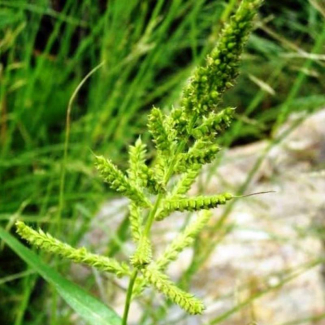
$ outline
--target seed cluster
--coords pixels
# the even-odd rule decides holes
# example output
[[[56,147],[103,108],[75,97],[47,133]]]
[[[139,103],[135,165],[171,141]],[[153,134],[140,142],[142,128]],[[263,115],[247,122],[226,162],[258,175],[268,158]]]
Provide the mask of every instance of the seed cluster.
[[[221,195],[209,196],[200,196],[192,198],[180,197],[181,198],[175,197],[171,199],[165,199],[164,206],[161,212],[157,216],[156,220],[162,220],[173,212],[178,211],[182,212],[185,211],[191,211],[206,210],[210,209],[215,208],[220,205],[226,204],[226,202],[232,199],[233,195],[229,193],[219,194]]]
[[[252,27],[252,21],[261,2],[260,0],[251,0],[242,2],[236,14],[232,17],[230,22],[223,31],[218,43],[216,47],[208,57],[206,66],[198,68],[195,72],[193,77],[190,82],[186,87],[183,94],[182,105],[190,116],[194,112],[205,115],[206,113],[217,109],[222,93],[233,85],[234,79],[238,76],[239,59]]]
[[[103,256],[90,253],[84,247],[76,249],[67,244],[60,241],[54,238],[49,234],[43,232],[42,230],[36,231],[27,226],[22,221],[17,221],[16,225],[18,234],[34,246],[47,252],[61,256],[61,257],[69,259],[76,263],[82,263],[96,268],[104,272],[115,273],[118,277],[129,276],[131,272],[128,266],[124,263],[120,263],[114,259]]]

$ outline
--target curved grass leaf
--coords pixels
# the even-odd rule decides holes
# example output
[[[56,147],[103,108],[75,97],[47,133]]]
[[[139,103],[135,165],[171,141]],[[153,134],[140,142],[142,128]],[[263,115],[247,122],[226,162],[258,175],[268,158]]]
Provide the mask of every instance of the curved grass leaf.
[[[16,239],[2,228],[0,226],[0,238],[3,239],[6,244],[29,265],[39,273],[47,282],[53,285],[61,296],[74,310],[79,315],[90,324],[95,325],[121,325],[121,318],[112,310],[99,301],[72,282],[64,278],[58,273],[45,264],[35,253],[23,245]]]

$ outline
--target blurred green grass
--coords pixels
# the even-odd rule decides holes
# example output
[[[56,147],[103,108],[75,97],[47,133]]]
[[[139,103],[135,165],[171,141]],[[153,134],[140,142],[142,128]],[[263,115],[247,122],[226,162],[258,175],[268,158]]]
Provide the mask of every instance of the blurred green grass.
[[[16,218],[35,223],[46,223],[51,232],[73,244],[87,231],[88,224],[102,202],[111,195],[98,179],[92,165],[92,151],[108,155],[119,165],[126,166],[126,148],[145,128],[146,114],[153,105],[168,109],[177,103],[181,89],[194,66],[203,60],[205,54],[213,47],[224,22],[239,1],[176,0],[172,1],[99,1],[94,4],[92,0],[74,1],[15,1],[0,0],[0,7],[0,108],[0,221],[9,232]],[[221,140],[224,145],[241,144],[270,137],[292,112],[306,111],[311,112],[325,105],[324,84],[324,10],[321,1],[285,1],[280,2],[266,1],[243,59],[241,75],[235,88],[225,95],[224,104],[238,107],[238,120],[225,138]],[[68,324],[69,312],[59,314],[56,309],[57,301],[53,299],[51,321],[45,313],[40,313],[43,309],[45,290],[42,283],[2,244],[0,259],[0,319],[2,324]],[[106,62],[82,86],[72,106],[70,137],[66,161],[63,159],[65,138],[67,105],[74,91],[86,74],[101,62]],[[118,251],[119,241],[125,241],[125,223],[121,224],[118,241],[113,241],[107,251],[112,255]],[[62,174],[65,180],[62,188]]]

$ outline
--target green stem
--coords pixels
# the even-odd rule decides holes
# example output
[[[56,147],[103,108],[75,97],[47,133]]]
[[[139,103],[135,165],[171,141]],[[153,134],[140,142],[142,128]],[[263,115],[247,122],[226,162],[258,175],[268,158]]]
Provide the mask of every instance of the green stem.
[[[133,287],[135,283],[137,277],[138,271],[139,270],[135,269],[132,274],[130,280],[127,292],[127,295],[125,305],[122,322],[122,325],[127,325],[127,320],[131,302],[132,297]]]
[[[160,205],[161,201],[163,197],[163,196],[161,192],[157,197],[157,199],[153,208],[150,213],[147,221],[145,227],[143,235],[148,237],[154,220],[158,209]]]

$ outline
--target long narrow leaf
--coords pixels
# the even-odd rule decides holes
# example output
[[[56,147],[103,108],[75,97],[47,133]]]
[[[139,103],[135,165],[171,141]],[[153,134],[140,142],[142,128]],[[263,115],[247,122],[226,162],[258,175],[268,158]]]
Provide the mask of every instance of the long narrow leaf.
[[[0,226],[0,238],[4,240],[11,249],[22,259],[39,273],[46,281],[55,286],[58,292],[67,303],[85,320],[89,322],[89,324],[96,325],[121,325],[121,318],[112,310],[106,306],[72,282],[64,278],[58,273],[42,262],[42,260],[32,251],[23,245],[16,239],[2,228]]]

